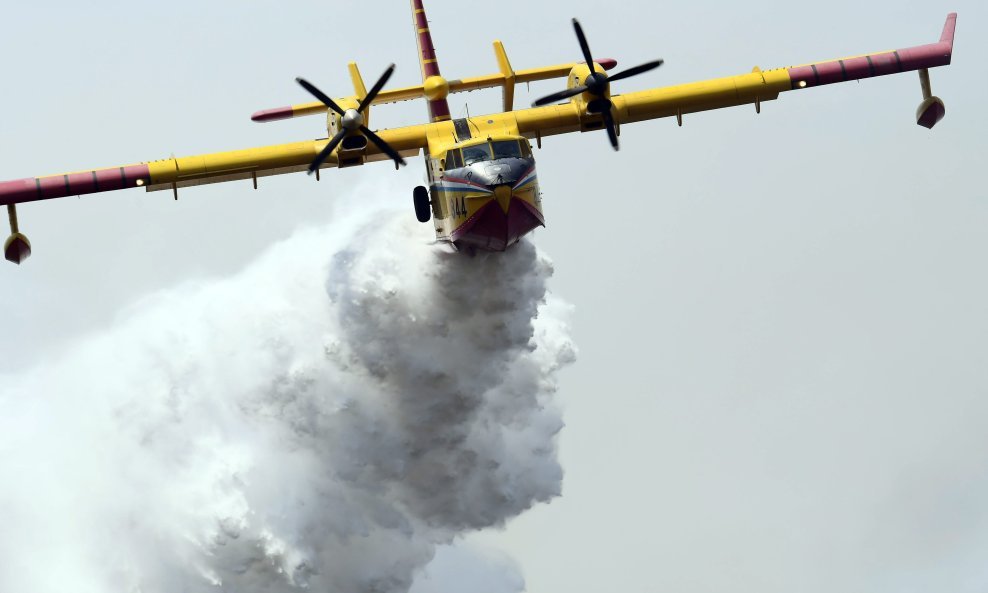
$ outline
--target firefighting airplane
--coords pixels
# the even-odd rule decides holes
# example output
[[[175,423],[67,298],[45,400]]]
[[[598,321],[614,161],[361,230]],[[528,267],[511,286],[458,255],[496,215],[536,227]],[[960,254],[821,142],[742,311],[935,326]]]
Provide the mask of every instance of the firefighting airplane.
[[[312,115],[327,115],[328,138],[71,173],[0,182],[0,203],[8,208],[12,233],[3,246],[6,260],[19,264],[31,254],[31,244],[18,227],[16,204],[47,199],[140,187],[148,191],[171,190],[177,198],[180,187],[251,179],[256,190],[259,177],[304,171],[317,176],[322,168],[356,166],[389,159],[398,167],[423,150],[429,187],[415,187],[412,202],[419,222],[433,221],[437,240],[461,249],[502,251],[545,222],[530,140],[541,146],[542,137],[573,132],[605,131],[610,144],[617,150],[620,125],[652,119],[676,116],[680,127],[686,114],[747,104],[760,113],[762,103],[777,99],[781,92],[918,70],[924,98],[916,113],[917,124],[931,129],[946,115],[943,101],[932,95],[928,69],[951,64],[957,13],[949,14],[939,43],[764,71],[756,67],[748,74],[623,94],[612,94],[611,83],[655,69],[663,63],[660,59],[609,75],[617,63],[611,59],[594,59],[579,22],[572,20],[584,61],[515,72],[500,41],[493,42],[499,73],[449,81],[441,75],[422,0],[411,0],[423,82],[418,86],[384,89],[395,67],[390,66],[368,92],[356,64],[348,64],[355,95],[334,100],[303,78],[296,81],[316,98],[315,102],[259,111],[251,119],[262,122]],[[431,123],[374,131],[368,127],[370,106],[417,98],[426,98]],[[447,101],[448,94],[494,87],[503,88],[503,112],[483,116],[452,119]],[[566,77],[566,89],[536,101],[532,108],[514,110],[514,92],[517,84]]]

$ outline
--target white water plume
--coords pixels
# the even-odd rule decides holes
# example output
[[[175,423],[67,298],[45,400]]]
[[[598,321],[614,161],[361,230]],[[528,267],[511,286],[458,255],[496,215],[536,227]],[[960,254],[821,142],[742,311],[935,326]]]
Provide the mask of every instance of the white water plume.
[[[63,592],[333,591],[388,593],[406,591],[439,546],[471,530],[495,525],[559,494],[562,474],[555,453],[555,436],[563,424],[553,400],[556,370],[575,359],[567,328],[568,307],[546,293],[552,265],[526,241],[505,253],[470,258],[426,243],[422,228],[405,212],[363,210],[325,228],[300,231],[232,278],[186,285],[147,298],[123,314],[112,329],[81,341],[56,359],[19,375],[0,378],[0,591]]]

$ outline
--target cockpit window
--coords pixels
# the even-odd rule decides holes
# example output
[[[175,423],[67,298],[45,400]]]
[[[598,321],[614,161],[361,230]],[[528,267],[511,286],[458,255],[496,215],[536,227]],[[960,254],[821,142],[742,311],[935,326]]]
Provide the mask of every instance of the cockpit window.
[[[447,154],[445,167],[448,169],[455,169],[463,167],[462,159],[460,154],[460,150],[450,150]]]
[[[527,140],[520,141],[522,156],[526,158],[532,157],[531,147]]]
[[[513,158],[522,158],[522,153],[518,140],[511,140],[509,141],[503,141],[493,142],[494,159]]]
[[[466,147],[462,149],[464,165],[470,165],[479,162],[485,161],[491,158],[489,147],[487,143]]]

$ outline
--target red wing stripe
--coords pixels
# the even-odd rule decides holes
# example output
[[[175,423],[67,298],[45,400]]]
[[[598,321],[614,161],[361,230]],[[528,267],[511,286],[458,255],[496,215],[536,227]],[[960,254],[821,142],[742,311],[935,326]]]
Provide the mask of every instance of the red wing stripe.
[[[951,13],[947,18],[940,42],[888,52],[867,55],[862,57],[846,59],[788,68],[793,89],[829,84],[836,82],[853,80],[949,65],[952,59],[953,41],[956,28],[956,13]],[[838,67],[842,74],[841,78],[835,75]]]
[[[150,182],[150,172],[147,165],[131,165],[131,166],[85,172],[0,182],[0,205],[5,205],[108,191],[137,187],[137,182],[142,181],[144,185]]]

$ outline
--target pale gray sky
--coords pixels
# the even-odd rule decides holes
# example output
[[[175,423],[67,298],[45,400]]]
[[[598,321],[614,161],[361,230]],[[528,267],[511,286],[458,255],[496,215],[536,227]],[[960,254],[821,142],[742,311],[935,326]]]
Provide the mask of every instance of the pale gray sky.
[[[624,127],[621,153],[612,153],[602,133],[547,139],[537,157],[548,223],[534,240],[556,263],[554,292],[574,305],[579,361],[565,372],[559,397],[567,424],[560,441],[565,478],[563,497],[512,522],[503,533],[481,534],[476,541],[506,550],[523,570],[530,591],[982,591],[988,583],[988,447],[983,428],[988,420],[988,280],[984,272],[988,202],[983,180],[986,83],[980,63],[988,49],[988,6],[973,0],[915,5],[889,1],[657,3],[631,0],[608,7],[589,0],[539,4],[510,0],[488,5],[430,0],[427,5],[443,73],[451,78],[496,71],[490,41],[501,39],[516,69],[579,59],[569,17],[581,18],[595,54],[629,66],[662,56],[665,67],[620,85],[626,91],[937,41],[947,12],[960,12],[953,66],[933,70],[933,90],[946,101],[948,116],[932,133],[912,123],[921,94],[914,73],[787,94],[761,111],[743,108],[689,116],[682,130],[669,120]],[[394,84],[414,83],[419,76],[407,2],[318,3],[216,2],[21,3],[8,10],[0,43],[6,69],[0,154],[5,179],[324,136],[320,117],[261,125],[248,120],[254,110],[309,100],[292,79],[302,74],[335,96],[351,92],[345,63],[357,59],[367,80],[397,62]],[[257,193],[247,183],[185,190],[176,204],[167,193],[127,192],[29,205],[21,208],[22,227],[34,244],[34,256],[23,267],[0,266],[1,373],[14,373],[49,359],[84,335],[107,328],[122,309],[150,292],[196,278],[230,275],[298,227],[326,221],[330,202],[351,198],[353,185],[393,175],[410,188],[403,204],[412,217],[410,189],[425,175],[420,160],[398,173],[384,166],[326,172],[320,185],[303,175],[263,180]],[[425,106],[409,103],[374,109],[374,128],[424,121]],[[499,91],[453,97],[453,114],[497,110]],[[516,99],[520,106],[557,86],[544,82]],[[337,20],[352,5],[359,18]]]

